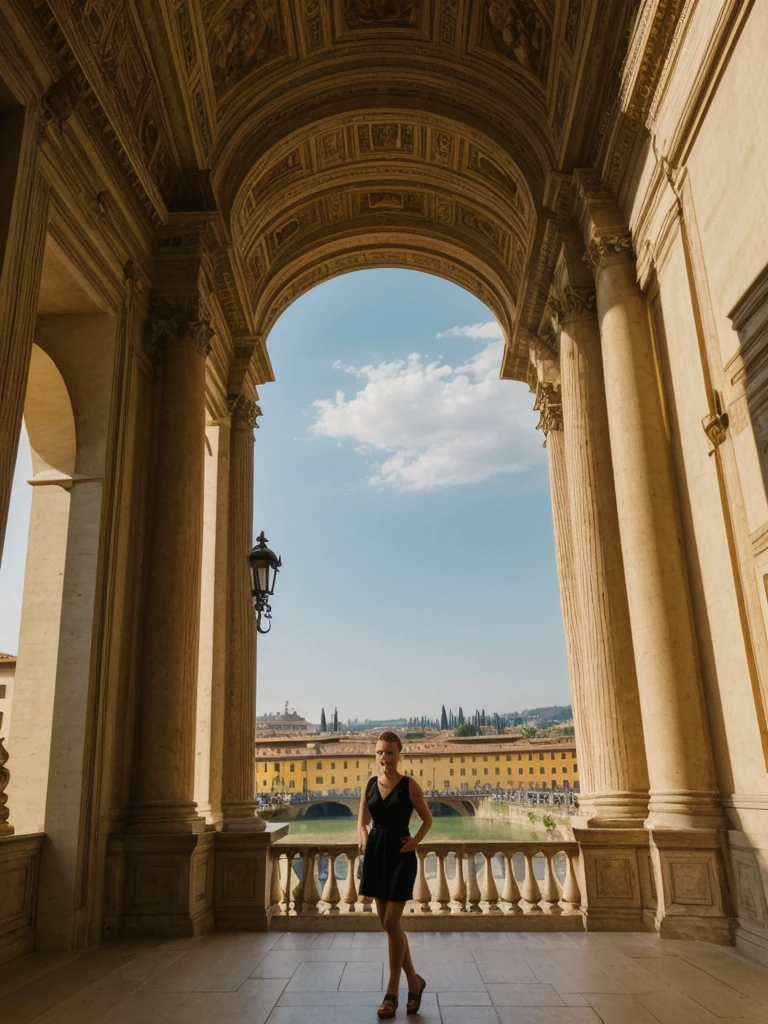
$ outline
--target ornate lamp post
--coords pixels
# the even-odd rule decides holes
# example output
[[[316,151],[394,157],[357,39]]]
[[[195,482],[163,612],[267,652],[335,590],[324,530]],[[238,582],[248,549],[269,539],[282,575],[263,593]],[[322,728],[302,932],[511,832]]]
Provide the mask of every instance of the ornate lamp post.
[[[267,538],[262,530],[257,539],[257,543],[252,550],[249,556],[251,583],[251,591],[258,633],[267,634],[271,628],[271,607],[268,599],[273,596],[277,573],[282,565],[282,560],[267,545]],[[270,624],[266,628],[262,628],[262,618]]]

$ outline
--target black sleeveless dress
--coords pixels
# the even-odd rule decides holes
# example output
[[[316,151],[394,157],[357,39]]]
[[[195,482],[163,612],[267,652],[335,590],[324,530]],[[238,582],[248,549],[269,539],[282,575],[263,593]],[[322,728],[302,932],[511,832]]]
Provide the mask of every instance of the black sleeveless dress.
[[[405,837],[409,836],[409,822],[413,809],[409,789],[409,776],[404,776],[384,799],[381,795],[375,775],[368,782],[366,793],[366,802],[373,821],[373,826],[368,836],[364,853],[360,891],[362,895],[379,899],[403,902],[412,899],[417,870],[417,856],[415,851],[400,853]]]

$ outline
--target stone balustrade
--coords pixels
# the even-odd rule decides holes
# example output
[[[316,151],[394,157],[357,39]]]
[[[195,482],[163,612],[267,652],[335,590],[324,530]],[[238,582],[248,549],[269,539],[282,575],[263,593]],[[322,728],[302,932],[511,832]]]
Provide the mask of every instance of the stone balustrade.
[[[445,841],[424,842],[417,851],[418,869],[413,900],[405,907],[409,928],[435,930],[472,927],[471,920],[481,922],[480,927],[516,930],[582,930],[581,892],[577,876],[579,844],[563,841],[519,842],[493,841],[467,842]],[[286,930],[317,929],[361,929],[367,920],[377,927],[374,900],[359,894],[360,855],[356,843],[280,843],[270,849],[271,875],[270,909],[271,927]]]

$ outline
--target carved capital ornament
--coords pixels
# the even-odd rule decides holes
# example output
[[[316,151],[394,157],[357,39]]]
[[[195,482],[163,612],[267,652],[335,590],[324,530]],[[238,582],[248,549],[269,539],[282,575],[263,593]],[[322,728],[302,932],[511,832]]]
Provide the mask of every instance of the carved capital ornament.
[[[595,235],[591,240],[583,256],[584,261],[593,271],[609,259],[615,257],[634,258],[635,254],[630,233]]]
[[[258,427],[257,419],[262,415],[259,405],[253,400],[242,394],[230,396],[227,401],[230,414],[232,427],[237,429],[252,430]]]
[[[596,313],[597,307],[596,290],[590,287],[567,287],[562,291],[558,312],[560,322]]]
[[[541,431],[545,434],[544,448],[547,443],[546,439],[550,430],[563,430],[562,394],[560,385],[553,382],[539,382],[536,389],[536,398],[533,410],[540,412],[540,419],[536,429]]]
[[[182,315],[158,315],[150,319],[149,325],[151,333],[152,344],[157,352],[172,345],[181,344],[188,345],[201,355],[206,356],[211,352],[211,346],[210,339],[214,333],[207,319],[188,320]]]

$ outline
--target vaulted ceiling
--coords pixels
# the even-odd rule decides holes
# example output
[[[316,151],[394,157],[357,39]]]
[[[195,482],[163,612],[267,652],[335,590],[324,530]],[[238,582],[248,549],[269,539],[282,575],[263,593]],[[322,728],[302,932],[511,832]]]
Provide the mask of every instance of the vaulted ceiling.
[[[219,209],[230,249],[228,287],[234,290],[249,334],[262,337],[293,298],[327,276],[365,266],[408,266],[443,275],[469,288],[494,310],[510,340],[520,333],[521,344],[509,346],[503,375],[524,378],[527,358],[524,328],[535,331],[552,266],[552,233],[573,168],[594,165],[615,93],[634,0],[301,0],[40,0],[13,0],[20,16],[58,44],[55,103],[77,102],[120,164],[145,217],[158,228],[173,211]]]

